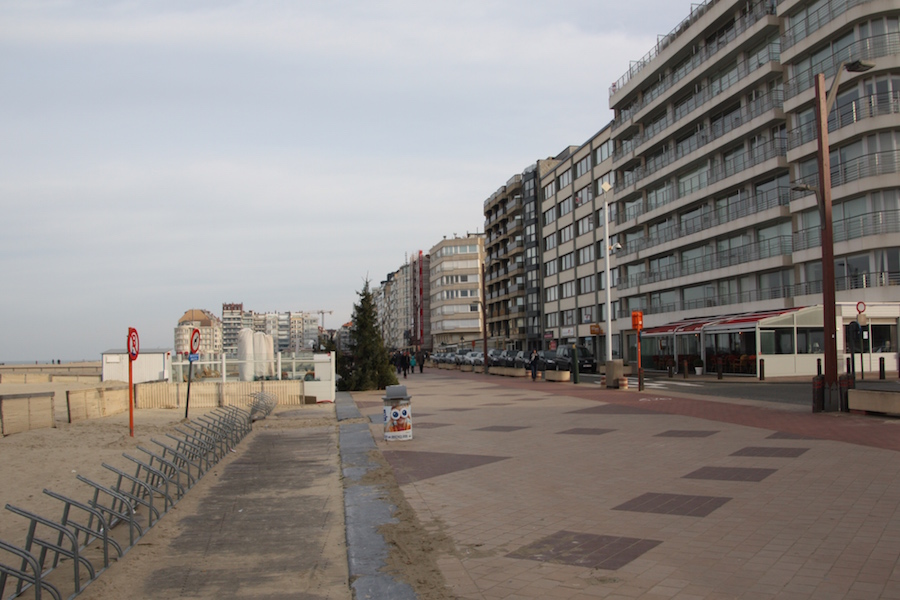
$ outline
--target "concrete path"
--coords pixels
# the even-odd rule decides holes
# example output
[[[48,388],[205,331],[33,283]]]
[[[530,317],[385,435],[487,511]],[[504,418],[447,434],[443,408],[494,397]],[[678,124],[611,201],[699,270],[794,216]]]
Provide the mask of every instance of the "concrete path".
[[[456,550],[439,558],[440,569],[457,598],[468,600],[544,598],[582,600],[590,598],[701,599],[737,598],[748,599],[900,598],[900,420],[847,414],[812,414],[807,407],[787,404],[680,397],[657,391],[608,391],[595,386],[548,383],[433,370],[403,381],[412,397],[413,441],[383,442],[377,402],[360,407],[363,415],[372,417],[371,435],[391,466],[406,498],[427,530],[451,537]]]

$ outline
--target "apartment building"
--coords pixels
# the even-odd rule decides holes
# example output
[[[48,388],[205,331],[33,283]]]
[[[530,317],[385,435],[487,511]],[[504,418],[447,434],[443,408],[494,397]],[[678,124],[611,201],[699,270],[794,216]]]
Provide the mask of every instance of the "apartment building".
[[[238,335],[241,329],[252,327],[252,315],[249,311],[245,312],[242,303],[223,303],[222,307],[223,345],[224,352],[230,357],[237,357]]]
[[[805,0],[757,1],[709,0],[693,7],[692,12],[610,87],[613,191],[609,214],[616,243],[613,311],[614,329],[626,333],[622,345],[630,361],[637,357],[629,315],[642,310],[645,331],[642,355],[644,366],[660,365],[671,356],[690,357],[707,364],[721,356],[740,357],[725,368],[755,373],[759,354],[777,354],[808,355],[800,370],[807,373],[822,344],[822,318],[813,311],[802,325],[784,326],[786,317],[803,308],[822,304],[820,213],[815,192],[795,189],[817,183],[816,134],[813,123],[814,75],[824,73],[830,86],[841,67],[855,61],[869,62],[867,73],[844,72],[829,121],[838,313],[846,328],[857,313],[849,308],[862,301],[872,307],[867,340],[871,347],[896,348],[900,267],[897,244],[900,149],[900,57],[899,6],[887,0]],[[559,328],[579,324],[562,297],[545,302],[546,318],[559,319]],[[839,350],[845,346],[844,328],[839,327]],[[585,151],[583,147],[571,157],[575,166]],[[760,323],[774,324],[761,333]],[[556,250],[561,260],[568,247]],[[559,274],[559,285],[571,280]]]
[[[536,293],[529,287],[529,297],[539,292],[543,310],[540,324],[542,328],[542,349],[553,349],[562,344],[581,344],[587,347],[602,361],[606,360],[607,311],[606,288],[607,247],[616,243],[615,233],[608,244],[604,239],[612,233],[604,228],[607,218],[615,219],[615,203],[607,205],[613,184],[611,126],[606,126],[581,147],[569,147],[552,159],[537,162],[540,204],[537,219],[540,225],[540,238],[536,245],[540,252],[536,253],[542,285]],[[614,330],[612,358],[619,357],[618,331]],[[617,311],[613,301],[613,314]],[[530,253],[527,260],[534,260]]]
[[[523,178],[520,173],[512,177],[484,202],[485,289],[487,308],[486,312],[488,343],[489,348],[524,350],[526,346],[525,230],[523,195]]]
[[[468,234],[464,237],[455,235],[451,238],[446,238],[430,249],[430,288],[431,330],[434,352],[452,348],[474,347],[475,343],[483,340],[482,329],[482,283],[481,274],[484,257],[484,234]]]
[[[190,342],[193,329],[198,329],[200,333],[200,345],[198,354],[207,358],[221,356],[223,349],[223,325],[220,319],[209,311],[202,309],[190,309],[178,320],[178,324],[174,330],[174,350],[176,355],[187,356],[190,352]]]

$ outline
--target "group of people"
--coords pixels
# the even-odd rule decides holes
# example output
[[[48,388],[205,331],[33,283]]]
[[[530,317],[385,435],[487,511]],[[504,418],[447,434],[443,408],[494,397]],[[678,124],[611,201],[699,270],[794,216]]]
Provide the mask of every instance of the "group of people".
[[[423,373],[425,360],[427,359],[427,353],[421,350],[414,353],[407,351],[395,351],[392,357],[392,363],[397,370],[397,375],[403,374],[403,378],[407,378],[407,373],[414,373],[417,365],[420,373]]]

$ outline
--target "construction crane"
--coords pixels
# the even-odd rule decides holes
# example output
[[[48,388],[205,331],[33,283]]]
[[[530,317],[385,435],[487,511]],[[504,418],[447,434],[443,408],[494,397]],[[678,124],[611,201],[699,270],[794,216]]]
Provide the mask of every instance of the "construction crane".
[[[323,331],[325,330],[324,323],[324,315],[327,314],[333,314],[333,311],[329,310],[317,310],[313,311],[310,312],[312,312],[320,314],[321,318],[321,326]]]

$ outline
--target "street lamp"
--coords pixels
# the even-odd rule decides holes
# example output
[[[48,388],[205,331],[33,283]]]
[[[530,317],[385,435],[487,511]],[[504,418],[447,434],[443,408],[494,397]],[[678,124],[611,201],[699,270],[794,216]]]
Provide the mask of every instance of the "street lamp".
[[[606,353],[606,361],[609,362],[612,358],[611,301],[611,282],[609,256],[613,249],[610,245],[609,240],[609,218],[608,211],[609,203],[607,194],[613,189],[609,182],[602,182],[601,189],[604,193],[604,232],[605,266],[606,284],[605,289],[606,311],[606,333],[605,337]],[[621,249],[621,245],[617,243],[615,249]]]
[[[828,116],[835,101],[841,76],[844,69],[850,72],[864,72],[873,68],[874,64],[860,60],[840,62],[830,90],[825,94],[825,77],[823,73],[816,74],[815,83],[815,119],[818,142],[817,152],[818,183],[816,196],[821,218],[822,275],[824,354],[825,409],[832,407],[832,399],[837,396],[837,379],[836,305],[833,236],[830,159],[828,135]],[[816,191],[813,186],[807,184],[792,186],[796,189]]]

